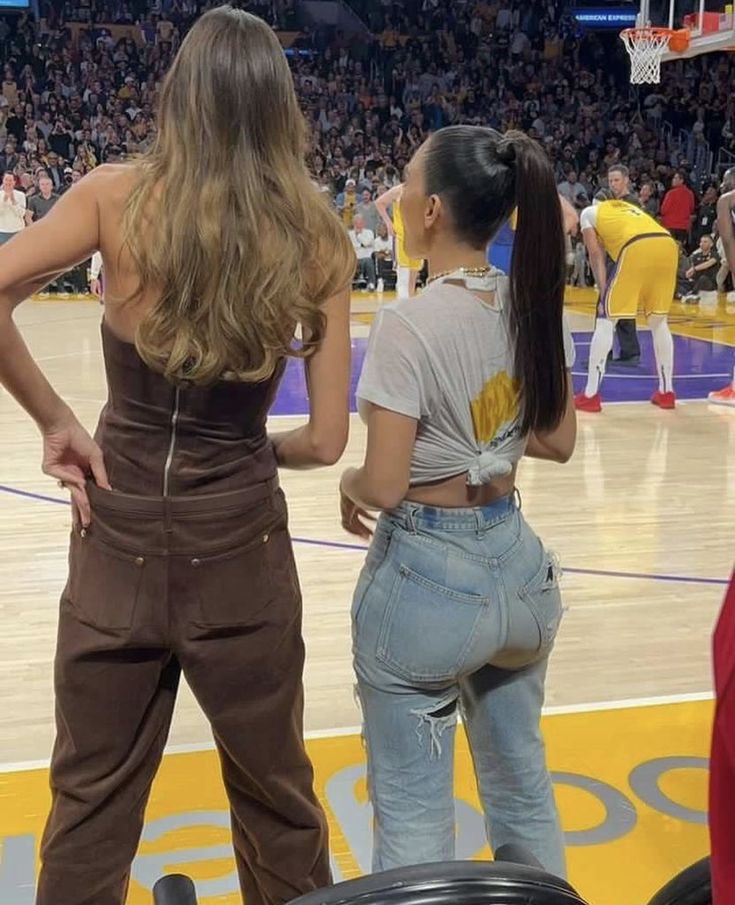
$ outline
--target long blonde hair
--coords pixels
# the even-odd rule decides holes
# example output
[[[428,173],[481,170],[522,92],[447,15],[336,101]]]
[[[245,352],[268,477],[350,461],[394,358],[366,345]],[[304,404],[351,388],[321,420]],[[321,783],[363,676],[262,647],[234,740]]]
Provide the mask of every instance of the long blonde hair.
[[[269,378],[285,355],[306,357],[319,347],[326,327],[321,305],[331,295],[349,285],[355,271],[354,252],[341,223],[312,182],[304,162],[305,126],[284,52],[275,34],[261,19],[225,5],[202,15],[186,37],[162,86],[156,142],[137,164],[137,178],[124,214],[124,239],[141,280],[132,301],[153,287],[161,298],[138,326],[136,345],[146,363],[172,380],[185,379],[202,385],[225,377],[254,382]],[[306,341],[294,347],[294,329],[300,323]]]

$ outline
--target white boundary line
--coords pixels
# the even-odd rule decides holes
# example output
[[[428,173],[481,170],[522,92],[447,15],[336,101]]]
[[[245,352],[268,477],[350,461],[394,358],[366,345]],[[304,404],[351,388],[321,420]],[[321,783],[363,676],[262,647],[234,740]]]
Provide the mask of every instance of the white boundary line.
[[[612,379],[621,379],[658,380],[657,375],[653,374],[628,374],[606,371],[603,380]],[[724,379],[730,376],[729,373],[713,373],[709,374],[695,374],[673,375],[672,380],[697,379],[697,380],[710,379]],[[587,372],[581,372],[573,371],[571,376],[578,377],[587,377]]]
[[[640,708],[710,701],[714,699],[712,692],[697,692],[691,693],[587,703],[546,707],[543,711],[543,716],[555,716],[579,713],[588,713]],[[361,726],[327,730],[317,730],[305,732],[306,741],[361,735]],[[44,769],[49,769],[49,759],[0,764],[0,775]],[[165,755],[196,753],[214,750],[216,745],[212,742],[166,746]]]

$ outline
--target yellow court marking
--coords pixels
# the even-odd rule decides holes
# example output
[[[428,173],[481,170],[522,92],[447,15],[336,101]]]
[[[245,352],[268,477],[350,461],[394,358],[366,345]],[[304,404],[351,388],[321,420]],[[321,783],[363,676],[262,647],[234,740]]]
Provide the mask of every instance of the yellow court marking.
[[[643,905],[669,877],[708,852],[708,839],[705,814],[708,749],[712,702],[694,702],[554,715],[544,718],[544,730],[567,842],[570,879],[593,905]],[[151,905],[150,889],[156,878],[167,871],[184,871],[195,878],[203,905],[240,905],[229,840],[229,819],[215,751],[167,755],[157,777],[147,814],[145,834],[134,868],[128,905]],[[309,740],[308,748],[315,765],[317,790],[327,812],[331,830],[334,878],[347,879],[369,870],[371,813],[366,790],[364,757],[360,739],[355,735]],[[26,905],[37,867],[38,846],[49,801],[47,770],[40,769],[0,774],[0,901],[5,905]],[[489,856],[464,733],[458,735],[456,780],[458,857],[484,858]]]

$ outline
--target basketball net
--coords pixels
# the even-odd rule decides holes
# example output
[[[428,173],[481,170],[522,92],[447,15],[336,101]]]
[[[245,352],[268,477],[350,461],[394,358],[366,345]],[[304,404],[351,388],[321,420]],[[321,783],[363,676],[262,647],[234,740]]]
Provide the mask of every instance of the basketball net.
[[[631,84],[659,84],[661,79],[660,70],[663,56],[669,46],[669,42],[673,33],[669,28],[637,27],[624,30],[621,36],[631,61]]]

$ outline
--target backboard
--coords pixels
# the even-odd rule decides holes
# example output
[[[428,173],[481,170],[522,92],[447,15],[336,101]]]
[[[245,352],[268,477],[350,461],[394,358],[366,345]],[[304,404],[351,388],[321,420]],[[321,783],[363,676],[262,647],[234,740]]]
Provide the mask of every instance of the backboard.
[[[649,25],[677,29],[687,29],[689,33],[689,47],[680,53],[669,49],[665,50],[662,59],[663,63],[679,59],[684,59],[715,51],[735,50],[735,23],[733,11],[733,0],[728,3],[723,0],[641,0],[637,24],[641,27]]]

